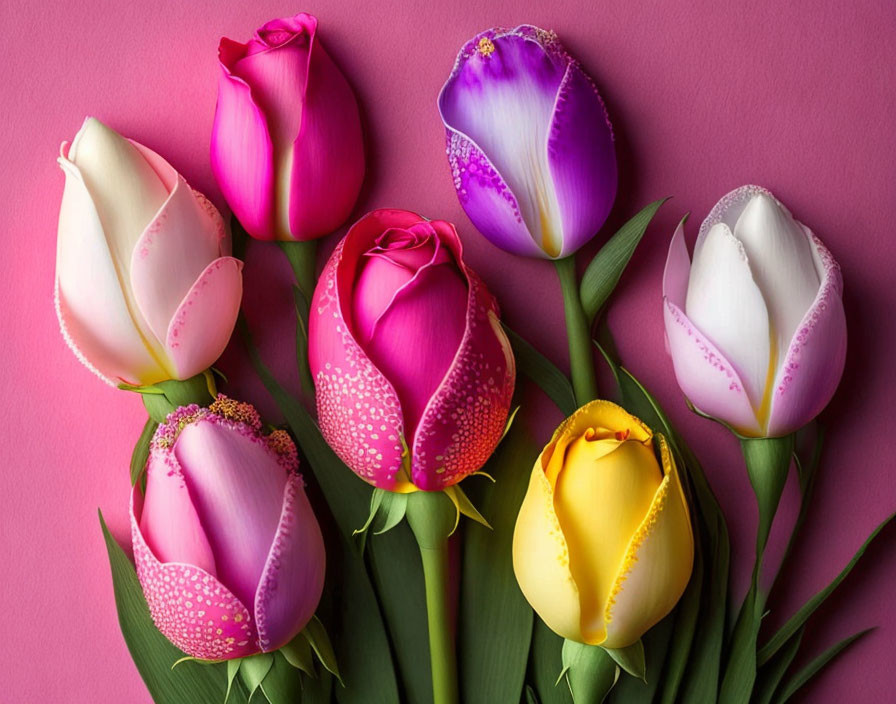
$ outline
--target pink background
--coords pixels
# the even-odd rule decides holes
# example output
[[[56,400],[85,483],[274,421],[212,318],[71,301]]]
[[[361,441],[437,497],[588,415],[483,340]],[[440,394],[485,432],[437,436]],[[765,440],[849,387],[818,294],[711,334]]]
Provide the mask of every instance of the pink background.
[[[896,507],[892,444],[896,291],[892,224],[896,210],[896,71],[896,6],[891,2],[668,2],[660,9],[629,1],[439,3],[424,12],[416,2],[178,2],[31,2],[4,0],[0,14],[7,36],[0,76],[5,127],[0,187],[4,203],[0,386],[5,396],[0,464],[3,631],[0,647],[0,698],[10,702],[149,702],[118,631],[96,509],[102,507],[117,535],[125,534],[128,457],[145,416],[138,398],[103,386],[75,361],[58,334],[52,303],[56,218],[64,179],[54,163],[59,142],[72,137],[88,113],[164,154],[198,188],[220,202],[206,155],[216,92],[216,46],[221,34],[243,39],[268,18],[305,10],[319,16],[322,39],[357,89],[367,121],[370,162],[367,185],[356,215],[376,206],[404,207],[458,223],[470,261],[498,295],[509,321],[559,363],[566,363],[560,294],[550,264],[515,259],[495,249],[475,232],[456,201],[448,171],[435,99],[462,42],[484,27],[528,22],[555,29],[600,85],[618,135],[621,190],[609,227],[617,226],[651,199],[674,194],[650,229],[616,295],[609,318],[624,360],[658,395],[703,461],[729,517],[740,583],[751,559],[754,507],[735,441],[717,426],[689,414],[676,387],[662,341],[660,279],[668,238],[684,210],[693,212],[688,239],[716,200],[732,188],[752,182],[769,187],[823,238],[843,266],[850,337],[847,374],[824,420],[831,431],[816,500],[770,621],[777,622],[834,575],[875,524]],[[881,626],[814,683],[802,702],[893,702],[896,632],[894,531],[890,529],[818,618],[805,641],[816,650],[862,627]],[[257,305],[279,297],[250,276],[248,295]],[[292,336],[277,330],[282,357]]]

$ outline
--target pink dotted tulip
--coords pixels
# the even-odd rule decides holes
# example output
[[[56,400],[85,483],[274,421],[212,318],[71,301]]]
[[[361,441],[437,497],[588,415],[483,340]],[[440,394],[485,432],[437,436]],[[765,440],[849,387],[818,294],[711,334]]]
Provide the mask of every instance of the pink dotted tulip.
[[[261,27],[245,45],[222,37],[219,48],[220,72],[217,104],[211,140],[211,166],[226,200],[244,228],[251,236],[263,240],[311,240],[336,230],[350,214],[359,193],[364,173],[364,152],[359,109],[350,85],[323,47],[317,35],[317,19],[304,13],[291,17],[273,20]]]
[[[847,339],[840,268],[820,240],[765,189],[747,185],[726,195],[713,209],[701,227],[690,263],[681,224],[672,239],[663,282],[666,337],[679,386],[698,410],[724,422],[745,437],[779,437],[793,432],[812,420],[832,398],[844,368]]]
[[[136,569],[155,625],[176,646],[193,657],[212,660],[231,659],[275,650],[291,641],[311,619],[319,601],[324,583],[325,555],[321,532],[305,493],[294,444],[284,430],[263,435],[255,407],[220,396],[208,409],[193,405],[179,408],[159,427],[153,439],[147,464],[145,494],[136,485],[132,493],[131,522]]]
[[[229,243],[222,217],[206,198],[190,188],[183,178],[157,153],[121,136],[94,118],[87,119],[71,144],[63,143],[58,161],[66,177],[59,219],[56,276],[56,308],[63,336],[81,361],[109,383],[151,384],[170,379],[187,379],[205,370],[217,360],[231,336],[242,297],[242,262],[229,256]]]
[[[391,491],[442,490],[480,468],[497,445],[505,428],[514,386],[515,366],[509,343],[501,327],[496,302],[479,278],[463,263],[461,243],[453,225],[443,221],[429,221],[403,210],[376,210],[358,221],[336,248],[324,270],[313,297],[309,327],[309,362],[315,381],[320,427],[327,441],[350,468],[374,486]]]

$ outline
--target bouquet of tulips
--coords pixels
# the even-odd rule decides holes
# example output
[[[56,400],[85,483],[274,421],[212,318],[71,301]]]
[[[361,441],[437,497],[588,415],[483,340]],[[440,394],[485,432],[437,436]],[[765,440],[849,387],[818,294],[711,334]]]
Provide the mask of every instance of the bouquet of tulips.
[[[148,417],[130,460],[132,561],[104,527],[122,635],[157,704],[266,702],[511,703],[679,702],[736,704],[784,702],[861,633],[825,649],[800,670],[793,666],[806,622],[865,551],[773,634],[760,629],[772,586],[762,559],[784,484],[794,466],[804,498],[791,545],[811,496],[821,437],[814,420],[834,394],[845,363],[846,333],[840,269],[819,238],[763,187],[745,186],[723,197],[702,224],[690,259],[682,220],[671,241],[663,282],[665,340],[676,378],[693,411],[725,425],[739,440],[759,511],[754,571],[744,600],[728,597],[729,545],[725,521],[700,466],[655,400],[617,356],[602,318],[612,293],[662,199],[647,206],[605,241],[580,276],[575,254],[601,230],[616,197],[617,170],[612,127],[595,83],[552,33],[532,26],[484,31],[465,44],[437,100],[447,139],[448,166],[461,203],[475,229],[507,253],[553,261],[563,295],[569,346],[569,376],[501,322],[498,301],[464,260],[463,239],[477,234],[407,210],[380,208],[356,219],[318,274],[315,244],[350,218],[366,172],[360,113],[349,83],[323,48],[316,18],[303,14],[266,23],[247,43],[221,39],[219,89],[209,158],[232,217],[229,223],[157,153],[90,117],[58,158],[67,179],[60,212],[55,301],[62,333],[74,353],[103,380],[142,397]],[[242,261],[248,237],[278,244],[293,267],[299,335],[281,342],[295,350],[302,392],[290,395],[263,360],[241,315]],[[252,404],[228,395],[228,382],[213,366],[233,336],[282,416],[263,419]],[[567,415],[543,449],[536,417],[548,401]],[[597,369],[604,364],[615,384],[598,392]],[[533,383],[545,396],[519,393]]]

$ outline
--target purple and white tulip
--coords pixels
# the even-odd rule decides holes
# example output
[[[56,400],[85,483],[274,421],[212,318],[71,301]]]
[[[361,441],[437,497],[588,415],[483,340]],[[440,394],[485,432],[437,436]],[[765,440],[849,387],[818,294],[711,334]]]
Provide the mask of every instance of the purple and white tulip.
[[[364,480],[387,491],[442,490],[480,468],[496,447],[506,426],[515,380],[515,360],[499,320],[497,304],[480,279],[463,263],[461,243],[453,226],[445,221],[428,221],[409,211],[377,210],[360,219],[337,246],[321,276],[312,301],[309,326],[309,363],[315,382],[320,431],[342,460]]]
[[[460,50],[454,69],[439,95],[438,104],[447,132],[447,152],[459,199],[474,225],[496,246],[518,255],[555,259],[569,256],[589,241],[604,223],[616,195],[618,177],[612,130],[603,102],[592,80],[562,46],[554,33],[524,24],[512,30],[490,29],[474,37]]]
[[[812,420],[829,402],[839,382],[844,367],[847,339],[840,268],[822,242],[767,190],[756,186],[745,186],[728,194],[716,205],[700,228],[691,265],[684,239],[683,224],[675,231],[667,260],[663,285],[667,344],[680,388],[700,412],[725,422],[742,435],[752,437],[776,437],[789,434]]]
[[[263,435],[258,415],[253,406],[220,396],[208,409],[193,405],[179,408],[159,427],[153,439],[147,464],[145,495],[137,485],[132,492],[131,523],[136,569],[155,625],[176,646],[193,657],[210,660],[230,659],[276,650],[292,640],[312,618],[322,592],[325,569],[325,553],[321,531],[305,493],[302,477],[297,473],[297,450],[285,430]]]

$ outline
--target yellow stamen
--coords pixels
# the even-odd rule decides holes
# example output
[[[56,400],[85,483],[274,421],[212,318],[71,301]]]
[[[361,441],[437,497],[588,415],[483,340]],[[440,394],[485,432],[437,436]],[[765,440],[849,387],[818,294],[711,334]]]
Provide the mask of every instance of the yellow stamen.
[[[487,57],[491,55],[495,50],[495,45],[490,39],[486,37],[482,37],[479,42],[477,47],[479,52],[482,56]]]

